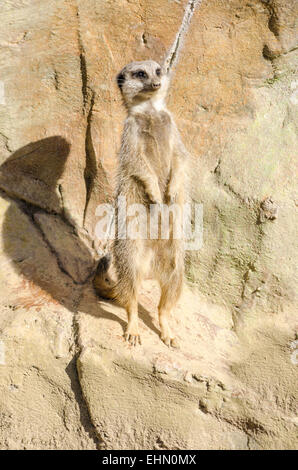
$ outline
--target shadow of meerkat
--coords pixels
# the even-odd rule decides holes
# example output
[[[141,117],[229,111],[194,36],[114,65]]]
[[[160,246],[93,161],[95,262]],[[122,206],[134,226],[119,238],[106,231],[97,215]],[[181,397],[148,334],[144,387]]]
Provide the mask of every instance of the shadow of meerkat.
[[[84,288],[88,283],[96,268],[97,262],[93,257],[82,239],[76,234],[76,230],[66,218],[61,205],[60,182],[71,147],[70,143],[60,136],[52,136],[29,144],[15,151],[0,167],[0,190],[3,198],[11,202],[4,216],[2,235],[4,252],[13,262],[14,269],[24,279],[28,281],[26,285],[32,286],[32,301],[27,298],[26,305],[40,305],[53,301],[63,305],[75,314],[78,309],[78,301]],[[62,266],[54,247],[48,241],[39,222],[41,217],[49,217],[51,223],[59,222],[59,234],[63,244],[64,238],[70,240],[73,245],[73,258],[78,250],[81,256],[77,259],[68,259]],[[119,322],[124,331],[125,324],[121,318],[105,310],[104,304],[99,298],[94,308],[81,305],[80,309],[93,316],[105,318]],[[86,269],[86,276],[82,279],[75,279],[69,267],[72,263],[76,265],[84,261],[90,272]],[[140,305],[140,316],[148,328],[159,334],[153,323],[150,314]],[[52,260],[49,265],[49,255]]]
[[[97,261],[92,258],[90,252],[84,243],[76,234],[75,228],[66,219],[61,208],[61,202],[59,192],[59,184],[70,149],[70,144],[60,136],[53,136],[27,145],[14,152],[0,167],[0,195],[9,205],[5,212],[2,229],[2,246],[4,254],[11,260],[14,270],[18,274],[19,282],[14,286],[15,278],[11,279],[2,276],[3,282],[15,298],[13,308],[20,307],[24,310],[34,308],[41,314],[43,306],[59,304],[65,307],[75,315],[80,311],[87,314],[119,323],[124,331],[125,323],[120,316],[108,311],[105,303],[95,296],[91,304],[80,302],[84,289],[91,284],[89,278],[80,283],[76,283],[66,270],[60,265],[53,247],[49,243],[39,226],[37,216],[41,214],[59,220],[65,229],[65,233],[61,232],[61,237],[70,238],[70,232],[76,247],[80,250],[81,256],[85,257],[88,265],[96,267]],[[65,370],[70,379],[70,384],[79,406],[80,420],[84,429],[98,446],[98,441],[93,428],[90,424],[89,414],[80,387],[76,365],[77,351]],[[140,306],[140,317],[146,326],[157,334],[159,333],[155,327],[149,314],[144,308]],[[89,273],[92,277],[93,268]]]

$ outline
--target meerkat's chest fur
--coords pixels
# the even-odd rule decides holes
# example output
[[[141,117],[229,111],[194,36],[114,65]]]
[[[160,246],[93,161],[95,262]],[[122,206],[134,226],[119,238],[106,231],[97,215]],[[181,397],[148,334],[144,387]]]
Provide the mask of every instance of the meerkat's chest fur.
[[[171,133],[172,135],[172,120],[168,110],[157,110],[153,109],[146,112],[136,114],[135,116],[138,132],[138,136],[140,140],[140,144],[144,153],[157,174],[161,177],[166,177],[168,174],[171,166],[172,144]]]

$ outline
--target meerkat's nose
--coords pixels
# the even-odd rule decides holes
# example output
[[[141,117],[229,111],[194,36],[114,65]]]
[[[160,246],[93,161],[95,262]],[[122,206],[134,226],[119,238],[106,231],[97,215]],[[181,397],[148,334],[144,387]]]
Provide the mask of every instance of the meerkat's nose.
[[[153,89],[157,89],[160,88],[161,84],[162,83],[158,82],[156,83],[152,83],[152,85],[151,85]]]

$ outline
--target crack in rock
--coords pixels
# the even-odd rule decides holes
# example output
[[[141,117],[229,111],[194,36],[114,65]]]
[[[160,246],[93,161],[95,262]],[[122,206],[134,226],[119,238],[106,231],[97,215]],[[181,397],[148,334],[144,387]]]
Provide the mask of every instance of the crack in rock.
[[[189,28],[191,19],[193,15],[196,8],[201,6],[202,0],[189,0],[185,9],[185,12],[179,29],[175,39],[164,61],[163,66],[166,70],[167,74],[169,74],[173,68],[174,68],[178,61],[178,57],[182,47],[185,36]]]
[[[84,177],[86,189],[86,198],[84,211],[83,224],[85,226],[86,215],[88,207],[92,192],[94,188],[95,179],[97,175],[97,169],[96,156],[93,144],[91,132],[91,125],[92,115],[94,103],[94,93],[92,93],[90,107],[87,118],[87,123],[85,139],[85,149],[86,163],[84,173]]]
[[[275,2],[272,0],[261,0],[261,1],[267,10],[269,14],[268,27],[272,33],[273,33],[276,38],[279,38],[279,27],[278,16],[276,10]]]
[[[2,137],[5,148],[9,153],[12,153],[13,151],[10,147],[9,142],[9,138],[1,132],[0,133],[0,137]]]

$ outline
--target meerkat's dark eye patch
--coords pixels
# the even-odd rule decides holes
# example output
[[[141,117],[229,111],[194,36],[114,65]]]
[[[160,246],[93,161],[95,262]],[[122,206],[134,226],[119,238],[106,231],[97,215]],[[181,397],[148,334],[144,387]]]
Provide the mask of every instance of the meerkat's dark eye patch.
[[[133,77],[138,78],[144,79],[148,78],[148,76],[146,72],[142,70],[138,70],[140,71],[137,71],[133,73]]]
[[[159,69],[156,69],[156,75],[159,76],[161,75],[161,68],[157,68]]]
[[[117,76],[116,81],[117,79],[117,84],[121,91],[122,87],[122,86],[125,80],[125,78],[124,74],[120,72]]]

